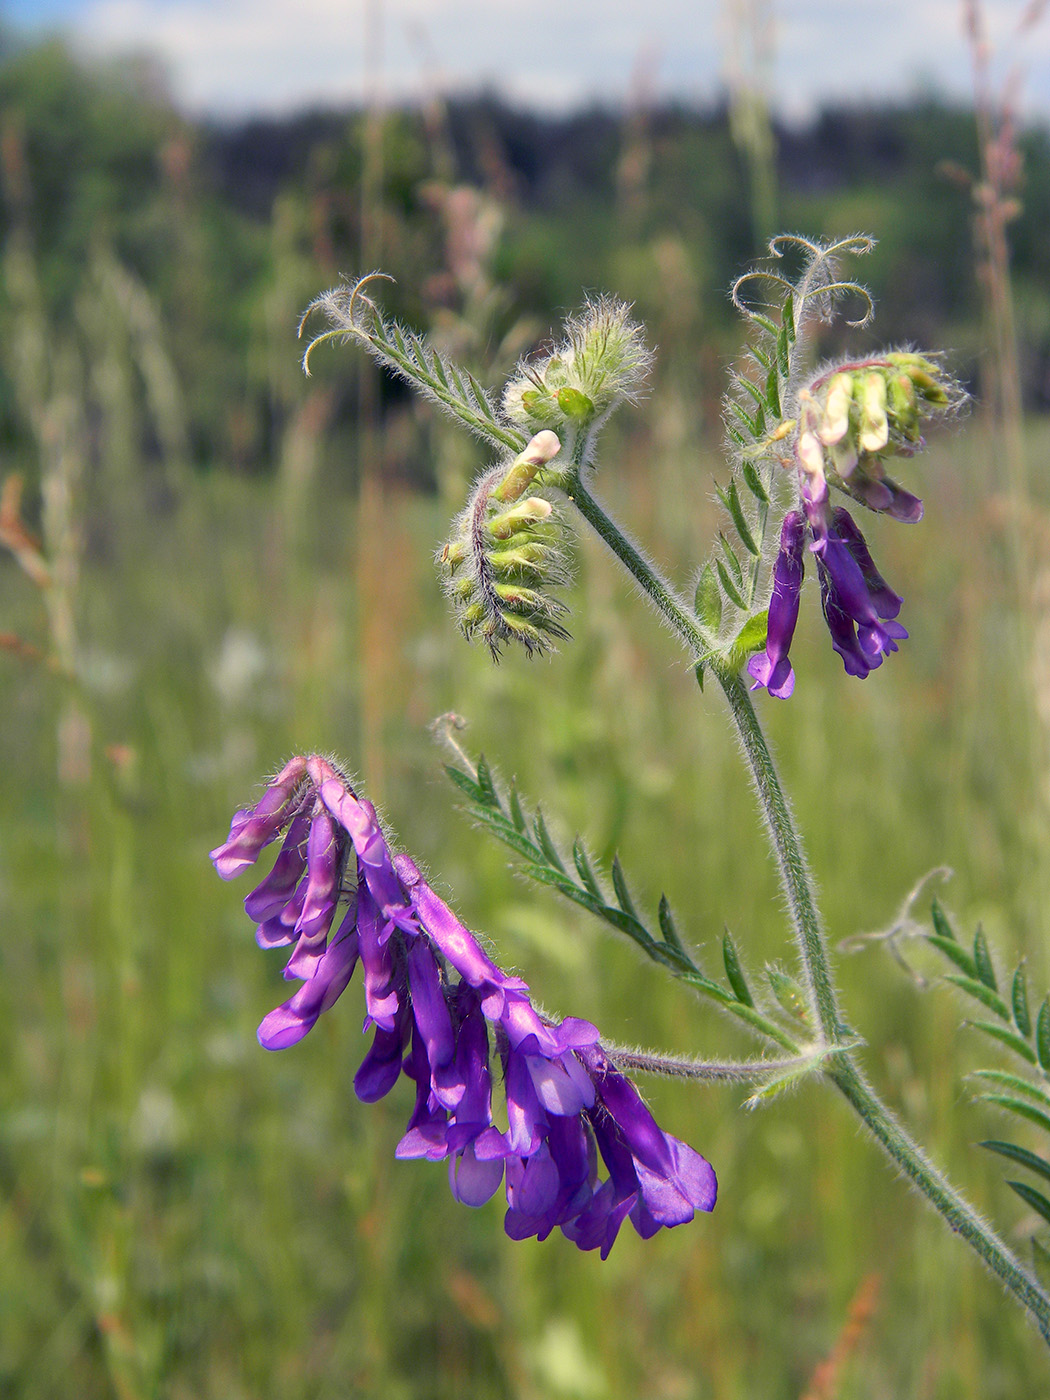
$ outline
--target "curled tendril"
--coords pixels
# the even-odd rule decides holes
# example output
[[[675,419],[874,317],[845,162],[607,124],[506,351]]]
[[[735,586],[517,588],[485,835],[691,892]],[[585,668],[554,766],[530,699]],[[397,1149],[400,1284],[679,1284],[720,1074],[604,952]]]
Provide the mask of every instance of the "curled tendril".
[[[766,310],[780,310],[780,303],[760,303],[757,311],[740,299],[740,289],[748,282],[759,281],[771,284],[783,290],[784,294],[795,292],[794,283],[780,274],[768,269],[757,268],[743,274],[732,284],[730,295],[733,306],[743,315],[749,319],[754,320]]]
[[[864,305],[864,316],[846,322],[852,328],[861,328],[870,322],[874,314],[874,302],[867,288],[855,281],[836,279],[835,266],[838,257],[847,255],[862,256],[874,250],[876,240],[866,235],[854,235],[829,244],[820,243],[798,235],[779,235],[770,241],[769,250],[771,258],[781,259],[789,249],[803,249],[807,258],[806,267],[796,284],[772,268],[755,268],[738,277],[731,290],[731,300],[738,311],[752,321],[764,318],[764,311],[780,309],[780,303],[766,303],[755,309],[742,300],[741,289],[751,281],[761,281],[780,290],[783,300],[789,293],[794,297],[796,322],[805,303],[816,302],[818,315],[823,319],[829,318],[835,301],[849,294],[858,296]]]
[[[800,247],[805,249],[813,259],[825,259],[840,255],[850,255],[863,256],[873,251],[878,241],[869,235],[852,235],[830,244],[821,243],[796,234],[781,234],[772,238],[768,244],[771,257],[780,258],[784,256],[784,249],[790,247]]]
[[[305,308],[298,325],[297,336],[301,339],[307,321],[315,311],[323,311],[333,324],[330,329],[314,337],[304,352],[302,366],[304,373],[310,375],[309,363],[310,355],[318,344],[340,337],[344,344],[353,335],[372,343],[373,338],[365,327],[360,324],[361,306],[366,307],[371,314],[378,317],[380,313],[377,305],[362,289],[377,280],[393,283],[397,280],[382,271],[375,271],[363,276],[353,283],[344,283],[321,294]]]
[[[870,944],[884,944],[900,967],[917,986],[924,988],[928,985],[926,978],[906,960],[901,949],[901,943],[924,937],[927,931],[924,923],[916,918],[914,912],[917,901],[927,895],[929,885],[935,881],[948,882],[955,874],[949,866],[937,866],[922,875],[903,900],[895,917],[888,927],[876,931],[856,934],[839,941],[838,948],[845,953],[863,952]]]

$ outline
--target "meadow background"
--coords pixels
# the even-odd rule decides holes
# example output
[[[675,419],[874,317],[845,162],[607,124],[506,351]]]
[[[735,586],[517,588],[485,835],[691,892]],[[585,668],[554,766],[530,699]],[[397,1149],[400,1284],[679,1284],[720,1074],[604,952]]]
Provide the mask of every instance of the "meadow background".
[[[685,587],[718,529],[719,398],[741,338],[725,289],[777,226],[828,236],[869,229],[881,243],[866,267],[879,318],[850,343],[949,346],[954,369],[978,392],[997,372],[966,172],[980,168],[974,112],[933,102],[831,110],[792,130],[730,120],[740,107],[596,109],[554,119],[510,109],[494,98],[217,125],[180,116],[148,67],[88,65],[57,40],[26,46],[6,39],[0,64],[0,466],[0,634],[0,1394],[26,1400],[316,1400],[357,1395],[395,1400],[795,1400],[1050,1396],[1045,1349],[959,1243],[903,1188],[830,1090],[817,1085],[749,1114],[738,1089],[651,1085],[662,1124],[710,1156],[722,1184],[715,1215],[645,1243],[625,1231],[606,1264],[557,1239],[510,1243],[497,1201],[474,1213],[451,1202],[443,1168],[392,1160],[410,1105],[402,1086],[376,1107],[357,1105],[351,1081],[363,1051],[356,986],[299,1048],[273,1056],[257,1047],[255,1025],[282,996],[278,960],[256,950],[238,886],[219,883],[206,859],[236,808],[292,752],[332,750],[350,764],[402,843],[551,1009],[593,1018],[610,1037],[703,1054],[746,1053],[740,1034],[568,905],[507,875],[507,857],[461,815],[427,724],[450,709],[469,719],[465,742],[543,807],[561,840],[580,830],[606,862],[617,851],[639,903],[652,910],[662,890],[713,970],[726,924],[752,970],[790,960],[773,873],[717,694],[699,695],[689,667],[611,562],[581,535],[569,643],[553,660],[492,664],[453,633],[430,561],[485,454],[349,350],[323,349],[303,380],[294,335],[299,311],[342,273],[382,266],[397,276],[387,304],[493,383],[591,289],[632,299],[659,350],[651,395],[608,430],[599,491]],[[844,677],[810,595],[794,653],[799,684],[789,705],[761,700],[820,884],[831,941],[888,926],[914,882],[942,863],[956,872],[941,894],[963,933],[980,919],[1006,961],[1026,954],[1033,988],[1047,986],[1050,675],[1050,423],[1050,167],[1045,129],[1018,138],[1026,177],[1010,229],[1027,477],[1010,477],[1002,423],[986,403],[908,470],[928,504],[918,528],[877,521],[869,533],[884,573],[905,595],[910,642],[863,686]],[[964,1077],[980,1051],[952,993],[919,986],[877,943],[840,959],[846,1005],[877,1087],[1023,1252],[1035,1225],[976,1142],[1003,1130],[991,1110],[971,1105]],[[51,582],[41,589],[18,563],[19,525],[42,540]],[[931,977],[939,970],[911,945],[904,955]]]

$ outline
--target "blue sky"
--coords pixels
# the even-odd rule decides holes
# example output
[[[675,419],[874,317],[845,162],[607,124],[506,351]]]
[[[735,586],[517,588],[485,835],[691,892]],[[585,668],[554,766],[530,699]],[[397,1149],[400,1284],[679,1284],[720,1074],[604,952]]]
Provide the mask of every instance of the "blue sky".
[[[252,112],[284,112],[309,103],[360,101],[372,87],[389,100],[418,99],[436,90],[471,90],[487,84],[513,100],[556,111],[593,98],[620,99],[639,91],[648,97],[710,101],[722,88],[742,30],[730,14],[768,16],[765,68],[774,105],[787,116],[803,117],[826,99],[904,97],[922,90],[965,100],[970,90],[970,57],[964,34],[962,0],[567,0],[307,0],[9,0],[0,13],[21,26],[63,26],[85,50],[109,55],[147,49],[161,58],[177,100],[192,111],[234,116]],[[984,10],[997,55],[996,82],[1010,82],[1028,115],[1050,118],[1050,13],[1018,40],[1014,31],[1028,0],[984,0]]]

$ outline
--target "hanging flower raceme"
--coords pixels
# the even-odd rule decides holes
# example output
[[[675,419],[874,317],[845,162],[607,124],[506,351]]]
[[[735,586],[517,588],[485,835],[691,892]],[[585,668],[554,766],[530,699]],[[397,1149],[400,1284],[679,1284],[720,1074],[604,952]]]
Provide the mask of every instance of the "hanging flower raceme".
[[[799,480],[799,508],[786,513],[774,566],[765,651],[751,658],[747,668],[755,683],[781,699],[793,692],[794,675],[787,656],[797,619],[807,551],[814,554],[824,615],[834,645],[848,673],[864,679],[909,634],[896,620],[903,602],[877,571],[861,531],[846,508],[831,505],[832,486],[871,510],[906,523],[917,523],[923,515],[923,502],[897,484],[884,470],[886,457],[911,457],[925,445],[920,431],[924,419],[946,416],[963,402],[965,395],[937,362],[910,352],[895,352],[873,360],[848,365],[820,376],[798,394],[798,416],[775,436],[794,443],[793,463]]]
[[[404,854],[392,854],[370,803],[358,797],[331,761],[315,756],[295,758],[274,778],[258,803],[235,814],[228,839],[211,854],[218,874],[228,880],[255,862],[265,845],[283,839],[272,869],[245,901],[260,947],[292,947],[284,976],[303,985],[258,1027],[262,1046],[277,1051],[299,1042],[340,995],[361,963],[367,1029],[374,1035],[353,1082],[359,1100],[372,1103],[387,1094],[403,1074],[415,1084],[415,1104],[396,1156],[448,1162],[451,1192],[463,1204],[481,1206],[505,1183],[508,1208],[504,1227],[512,1238],[545,1237],[557,1226],[582,1249],[598,1249],[606,1257],[625,1218],[646,1238],[715,1205],[714,1170],[698,1153],[660,1129],[634,1087],[617,1069],[593,1024],[573,1017],[556,1022],[535,1009],[526,982],[502,972]],[[501,1069],[506,1127],[497,1127],[492,1108],[492,1063]],[[599,1158],[609,1175],[599,1179]]]

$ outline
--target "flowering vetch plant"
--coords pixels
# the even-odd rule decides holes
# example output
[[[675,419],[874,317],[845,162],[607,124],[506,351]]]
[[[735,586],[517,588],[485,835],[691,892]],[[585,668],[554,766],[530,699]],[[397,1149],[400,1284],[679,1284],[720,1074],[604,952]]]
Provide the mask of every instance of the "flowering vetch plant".
[[[762,991],[727,932],[722,942],[723,979],[706,971],[681,937],[665,897],[654,920],[638,910],[618,859],[603,876],[578,836],[569,858],[553,841],[538,808],[530,818],[514,786],[502,793],[482,758],[473,765],[446,730],[460,761],[448,769],[481,826],[513,849],[525,872],[632,940],[649,959],[745,1026],[768,1052],[740,1061],[697,1059],[611,1046],[588,1021],[548,1017],[533,1004],[526,982],[501,970],[405,855],[392,853],[373,811],[334,764],[317,756],[288,763],[254,806],[236,813],[228,839],[212,857],[226,879],[254,863],[265,845],[282,840],[270,872],[244,902],[262,945],[292,948],[284,975],[302,985],[259,1026],[262,1043],[275,1050],[298,1042],[342,993],[360,961],[370,1045],[354,1081],[360,1099],[377,1100],[405,1075],[415,1086],[415,1105],[396,1155],[447,1161],[454,1196],[477,1206],[505,1185],[508,1235],[546,1237],[556,1226],[582,1248],[608,1252],[625,1217],[645,1237],[714,1206],[715,1176],[703,1157],[659,1128],[625,1072],[747,1083],[754,1106],[811,1076],[820,1076],[842,1095],[895,1165],[997,1276],[1050,1341],[1050,1295],[929,1159],[866,1082],[857,1038],[843,1012],[803,845],[747,685],[786,699],[797,683],[790,659],[808,557],[812,554],[832,643],[849,674],[864,679],[905,639],[900,596],[882,579],[857,521],[833,493],[876,515],[918,523],[923,505],[886,467],[921,450],[925,427],[959,409],[965,397],[937,355],[898,350],[814,368],[810,350],[814,330],[848,297],[859,298],[870,320],[871,297],[838,272],[843,258],[871,251],[870,238],[824,243],[786,236],[771,242],[772,261],[738,280],[732,298],[755,332],[726,400],[729,478],[718,490],[727,521],[687,600],[630,538],[593,493],[599,428],[617,404],[636,398],[651,365],[643,334],[621,302],[590,301],[559,341],[521,364],[501,394],[491,393],[421,336],[385,318],[371,294],[376,274],[327,292],[311,305],[332,323],[314,342],[355,341],[485,443],[496,459],[479,477],[437,558],[461,630],[497,654],[513,640],[531,654],[565,638],[564,605],[551,592],[567,580],[567,516],[574,510],[619,560],[684,648],[699,683],[714,678],[725,699],[774,853],[797,963],[796,975],[767,966]],[[1050,1074],[1050,1000],[1031,1018],[1020,972],[1008,1007],[980,933],[972,956],[941,932],[937,943],[962,972],[961,986],[1000,1018],[989,1034]],[[1003,1154],[1038,1174],[1041,1160],[1009,1144]],[[763,305],[745,304],[742,291],[759,283],[772,293]],[[1012,1083],[1027,1109],[1038,1085]],[[786,253],[801,257],[796,277],[781,272]]]
[[[365,1027],[375,1034],[353,1081],[359,1100],[372,1103],[389,1093],[403,1073],[415,1083],[415,1105],[396,1156],[448,1162],[452,1194],[465,1205],[482,1206],[505,1180],[508,1236],[545,1238],[556,1227],[581,1248],[607,1255],[625,1218],[645,1238],[714,1208],[717,1181],[710,1165],[694,1150],[662,1131],[591,1022],[571,1017],[557,1022],[534,1007],[526,982],[502,971],[430,886],[408,855],[392,853],[371,804],[356,795],[345,776],[330,760],[316,756],[295,758],[274,778],[255,807],[236,812],[227,841],[211,853],[218,874],[230,879],[255,862],[265,845],[284,838],[271,871],[244,901],[261,947],[291,946],[284,976],[303,984],[286,1002],[266,1016],[259,1027],[260,1044],[274,1051],[297,1044],[343,993],[360,961],[366,1010]],[[492,1107],[492,1059],[501,1070],[506,1127],[496,1127]],[[346,912],[332,932],[341,904]],[[609,1174],[599,1179],[599,1158]]]

